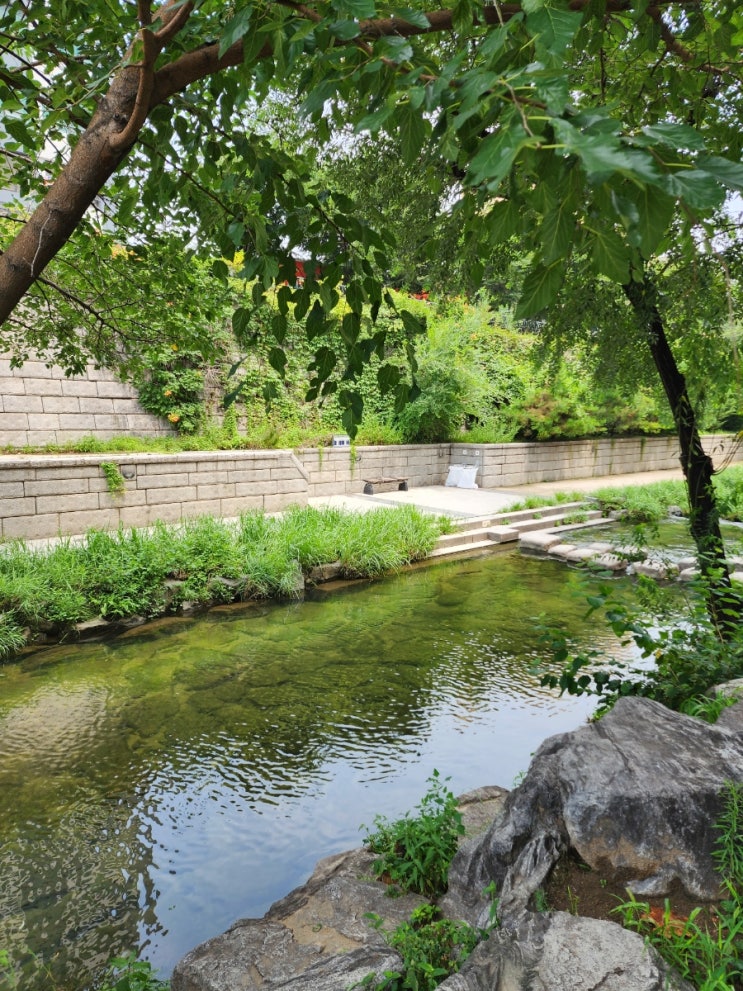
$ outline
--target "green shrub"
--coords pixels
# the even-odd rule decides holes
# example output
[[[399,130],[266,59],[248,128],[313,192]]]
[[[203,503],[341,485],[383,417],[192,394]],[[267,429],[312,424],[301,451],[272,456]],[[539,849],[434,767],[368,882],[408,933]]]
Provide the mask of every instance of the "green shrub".
[[[639,649],[642,658],[653,662],[650,667],[619,660],[595,649],[572,653],[571,646],[560,629],[546,629],[542,639],[562,671],[558,674],[549,673],[542,676],[541,684],[572,695],[594,695],[597,699],[599,713],[609,710],[619,697],[631,695],[650,697],[673,709],[679,710],[691,700],[706,695],[710,687],[743,676],[743,626],[739,627],[737,635],[728,640],[722,641],[713,627],[704,603],[704,590],[700,581],[698,591],[688,602],[688,613],[682,623],[675,611],[664,615],[662,599],[652,592],[658,587],[651,579],[641,578],[637,586],[641,592],[647,589],[654,606],[652,619],[648,619],[642,608],[618,600],[610,586],[604,586],[588,597],[589,612],[602,611],[607,625],[625,646],[632,643]],[[730,594],[729,607],[740,613],[743,609],[743,596],[734,590]]]
[[[388,944],[399,953],[402,959],[402,969],[398,971],[389,971],[379,976],[373,974],[360,984],[376,991],[432,991],[448,977],[458,972],[475,947],[486,934],[464,922],[441,918],[439,910],[434,906],[426,904],[415,910],[409,922],[404,922],[391,932],[382,929],[383,919],[375,914],[367,915],[375,928],[382,931]]]
[[[405,891],[414,891],[431,898],[446,891],[449,866],[456,850],[459,837],[464,834],[464,828],[455,797],[440,778],[438,771],[434,770],[433,775],[428,779],[429,788],[418,806],[416,816],[406,815],[402,818],[391,822],[379,815],[374,821],[375,831],[367,834],[363,842],[379,857],[374,863],[374,871],[378,877],[385,877]]]
[[[180,432],[187,434],[195,433],[204,420],[202,358],[197,352],[180,352],[174,344],[171,348],[165,348],[150,352],[147,357],[149,371],[147,375],[138,377],[135,381],[140,403],[146,410],[167,420]]]

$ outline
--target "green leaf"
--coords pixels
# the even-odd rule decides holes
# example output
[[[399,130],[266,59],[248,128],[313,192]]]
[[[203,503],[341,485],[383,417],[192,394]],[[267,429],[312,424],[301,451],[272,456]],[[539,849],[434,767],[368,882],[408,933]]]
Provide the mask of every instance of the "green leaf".
[[[221,281],[226,282],[229,275],[229,270],[227,264],[221,259],[217,259],[212,263],[211,270],[213,275]]]
[[[317,350],[314,356],[314,360],[310,366],[311,370],[315,372],[319,381],[325,381],[332,373],[335,368],[337,361],[337,357],[334,351],[326,345]]]
[[[413,49],[409,40],[403,37],[393,36],[380,38],[375,45],[375,54],[387,59],[397,64],[401,64],[413,58]]]
[[[655,188],[631,186],[627,192],[627,196],[637,209],[637,219],[635,223],[626,226],[630,235],[637,234],[636,238],[631,238],[632,242],[638,241],[641,251],[645,258],[649,258],[661,242],[669,225],[675,209],[674,199]]]
[[[697,159],[696,164],[698,169],[711,175],[729,189],[743,192],[743,165],[720,156],[706,155],[700,155]]]
[[[403,159],[408,164],[413,164],[418,158],[427,136],[427,125],[422,115],[407,104],[403,104],[396,113],[395,118],[402,145]]]
[[[573,212],[575,203],[573,197],[567,197],[557,202],[559,203],[545,215],[540,232],[542,246],[541,251],[542,260],[548,264],[567,255],[574,239],[576,230],[576,224]]]
[[[693,209],[704,211],[716,209],[722,205],[726,197],[725,189],[712,174],[706,171],[695,169],[691,169],[664,176],[664,187],[667,193],[682,200]]]
[[[268,359],[269,363],[283,378],[285,373],[285,367],[287,362],[287,358],[282,348],[274,347],[269,350]]]
[[[409,7],[403,7],[399,8],[393,8],[390,12],[393,17],[400,19],[411,25],[425,30],[430,27],[430,23],[426,15],[422,12]]]
[[[705,141],[700,132],[688,125],[680,123],[660,123],[653,125],[647,125],[641,129],[643,135],[651,139],[652,143],[658,143],[676,149],[695,151],[702,151],[706,148]]]
[[[421,318],[415,316],[407,310],[400,310],[399,315],[408,334],[414,336],[425,333],[426,329],[426,321],[425,317]]]
[[[376,6],[374,0],[332,0],[331,6],[337,11],[353,18],[362,19],[373,18],[376,13]]]
[[[663,177],[648,154],[642,151],[629,148],[621,143],[619,139],[605,133],[587,133],[565,120],[555,119],[553,125],[557,138],[565,146],[565,152],[578,156],[585,171],[592,180],[597,182],[607,179],[613,174],[619,174],[636,182],[662,184]]]
[[[524,148],[535,145],[539,142],[539,138],[528,134],[515,114],[511,114],[510,119],[504,119],[497,132],[486,137],[481,143],[479,149],[471,161],[467,176],[467,182],[472,185],[486,183],[490,189],[495,189],[510,172],[519,154]]]
[[[526,24],[529,31],[535,38],[537,56],[541,58],[546,54],[558,57],[562,55],[573,40],[580,27],[583,17],[583,13],[545,6],[532,13],[527,13]]]
[[[517,320],[536,315],[545,309],[554,299],[563,281],[564,265],[558,261],[548,266],[538,264],[532,268],[524,280],[521,297],[516,308],[515,315]]]
[[[386,363],[378,368],[377,379],[381,393],[384,395],[393,389],[397,387],[401,377],[400,369],[393,365]]]
[[[288,328],[288,322],[286,316],[280,312],[273,315],[271,322],[271,332],[278,344],[282,344],[284,342]]]
[[[17,120],[9,119],[2,120],[2,128],[12,137],[24,146],[32,149],[36,149],[36,142],[23,123]]]
[[[486,220],[490,229],[492,238],[495,243],[501,243],[521,230],[522,214],[520,207],[513,199],[509,198],[495,203],[486,216]]]
[[[591,231],[590,253],[594,270],[619,284],[628,283],[630,275],[629,270],[630,251],[629,247],[615,231],[605,230]]]
[[[251,329],[251,314],[249,310],[243,307],[239,307],[233,312],[232,319],[232,326],[233,332],[238,342],[243,346],[253,335],[250,333]]]
[[[345,19],[336,21],[330,24],[328,29],[333,36],[341,40],[346,41],[352,40],[360,34],[360,29],[357,21]]]
[[[239,10],[226,25],[220,37],[220,41],[218,53],[220,59],[229,48],[246,34],[249,27],[253,8],[249,5]]]

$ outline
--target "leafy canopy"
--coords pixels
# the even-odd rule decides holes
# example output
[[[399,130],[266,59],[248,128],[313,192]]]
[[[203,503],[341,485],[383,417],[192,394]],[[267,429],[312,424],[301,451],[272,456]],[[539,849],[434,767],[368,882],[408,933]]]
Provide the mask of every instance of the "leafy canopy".
[[[464,0],[437,10],[364,0],[221,2],[217,0],[165,0],[163,4],[67,0],[28,0],[0,6],[3,167],[20,194],[22,204],[6,208],[20,237],[4,240],[0,264],[0,319],[7,319],[67,240],[81,248],[89,203],[99,193],[97,226],[115,225],[118,237],[141,243],[168,233],[213,258],[211,277],[226,281],[235,251],[244,252],[240,276],[252,284],[250,306],[261,306],[266,293],[279,286],[275,329],[278,368],[290,308],[316,346],[314,394],[337,392],[351,426],[361,412],[353,380],[371,354],[384,355],[384,335],[373,328],[383,297],[392,234],[368,225],[351,198],[325,184],[313,165],[319,148],[343,147],[343,134],[394,135],[403,162],[414,171],[422,155],[441,164],[431,171],[430,195],[439,196],[442,166],[457,180],[450,204],[472,256],[475,283],[498,245],[517,235],[532,252],[517,314],[537,315],[553,300],[574,257],[593,275],[625,285],[670,245],[688,259],[704,251],[721,227],[720,211],[729,192],[743,192],[740,49],[743,41],[743,13],[735,0],[571,0],[522,0],[521,4]],[[290,139],[261,115],[260,106],[276,94],[303,115],[308,130]],[[401,370],[388,368],[383,379],[404,403],[409,391]],[[305,284],[295,289],[293,251],[310,256]],[[340,354],[324,346],[323,337],[339,328],[344,345]],[[421,324],[410,312],[399,315],[412,340]],[[333,313],[343,290],[348,309],[341,319]],[[24,213],[35,200],[42,205],[30,220]],[[64,272],[53,282],[64,292]]]

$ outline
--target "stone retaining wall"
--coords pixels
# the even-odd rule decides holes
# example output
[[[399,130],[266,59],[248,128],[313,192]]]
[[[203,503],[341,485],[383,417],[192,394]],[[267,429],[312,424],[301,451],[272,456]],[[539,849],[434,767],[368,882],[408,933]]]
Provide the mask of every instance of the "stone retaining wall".
[[[506,488],[531,483],[680,468],[678,439],[673,436],[660,437],[614,438],[542,443],[517,443],[490,445],[451,444],[451,463],[478,465],[477,484],[484,488]],[[736,452],[734,435],[707,435],[703,440],[706,452],[711,455],[716,466],[721,465],[729,454]]]
[[[83,376],[66,377],[62,369],[56,366],[48,367],[41,361],[29,360],[20,369],[11,369],[9,358],[0,358],[0,446],[39,446],[49,443],[58,444],[92,435],[102,440],[123,434],[132,434],[142,437],[164,436],[173,432],[164,420],[147,413],[140,405],[133,387],[119,381],[111,371],[89,367]]]
[[[289,451],[241,451],[168,454],[84,455],[0,455],[0,537],[32,539],[83,532],[90,527],[114,529],[120,526],[146,526],[157,520],[169,522],[200,514],[234,517],[242,511],[256,508],[275,513],[291,504],[306,504],[309,497],[337,494],[361,494],[365,480],[393,476],[406,477],[410,488],[444,483],[450,464],[479,464],[478,485],[489,488],[508,488],[531,482],[680,467],[674,438],[647,438],[541,444],[473,445],[454,444]],[[124,491],[121,495],[110,494],[101,463],[115,462],[124,477]],[[731,438],[708,437],[705,444],[718,465],[731,445]]]

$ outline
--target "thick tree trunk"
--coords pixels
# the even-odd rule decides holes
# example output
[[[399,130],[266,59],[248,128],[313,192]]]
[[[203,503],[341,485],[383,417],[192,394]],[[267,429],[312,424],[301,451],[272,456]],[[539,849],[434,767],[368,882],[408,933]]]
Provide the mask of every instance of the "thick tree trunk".
[[[623,289],[646,336],[655,366],[664,388],[674,419],[680,446],[680,458],[689,496],[691,532],[697,547],[700,570],[706,582],[708,611],[720,638],[729,640],[741,621],[731,595],[731,582],[719,525],[719,516],[712,480],[714,471],[712,460],[703,450],[696,416],[689,397],[684,376],[679,370],[666,336],[653,285],[645,279],[624,285]]]
[[[11,314],[29,288],[72,234],[126,154],[129,148],[116,149],[110,140],[125,127],[133,108],[137,92],[139,73],[137,67],[120,71],[108,93],[101,101],[90,123],[73,150],[69,161],[16,238],[0,256],[0,324]]]

